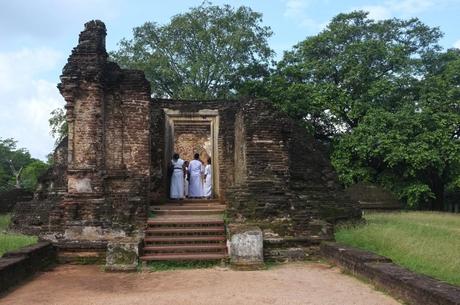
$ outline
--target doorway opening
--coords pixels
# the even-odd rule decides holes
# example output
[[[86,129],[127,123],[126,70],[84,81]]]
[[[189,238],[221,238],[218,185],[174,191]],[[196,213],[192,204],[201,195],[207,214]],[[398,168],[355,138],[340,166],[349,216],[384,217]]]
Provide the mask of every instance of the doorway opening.
[[[212,171],[212,198],[219,199],[219,179],[218,136],[218,129],[219,119],[217,110],[201,110],[197,112],[189,113],[180,112],[178,110],[164,109],[165,115],[165,159],[164,170],[166,170],[173,154],[178,153],[183,160],[189,161],[193,160],[194,153],[198,153],[203,164],[207,163],[208,158],[212,159],[211,165]],[[167,181],[167,189],[169,189],[169,181]]]

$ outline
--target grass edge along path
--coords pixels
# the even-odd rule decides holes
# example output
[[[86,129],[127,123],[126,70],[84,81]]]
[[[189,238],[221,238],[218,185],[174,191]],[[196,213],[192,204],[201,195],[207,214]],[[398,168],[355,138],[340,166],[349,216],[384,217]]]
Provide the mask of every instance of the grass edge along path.
[[[25,246],[33,244],[37,242],[37,237],[14,233],[8,231],[8,226],[11,220],[10,214],[1,214],[0,217],[0,257],[6,252],[16,250]]]
[[[415,272],[427,275],[460,287],[460,215],[435,212],[398,212],[396,213],[371,213],[364,216],[368,224],[353,226],[342,226],[337,229],[335,236],[337,242],[373,252],[391,258],[394,262]]]

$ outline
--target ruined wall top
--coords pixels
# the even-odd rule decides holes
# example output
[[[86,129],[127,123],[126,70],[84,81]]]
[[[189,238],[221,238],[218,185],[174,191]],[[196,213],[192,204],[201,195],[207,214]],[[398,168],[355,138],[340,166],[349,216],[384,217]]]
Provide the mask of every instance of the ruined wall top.
[[[79,43],[76,49],[76,52],[81,53],[106,53],[105,43],[106,33],[106,29],[105,25],[102,21],[98,20],[93,20],[88,22],[84,24],[85,29],[80,34],[79,39]]]
[[[62,83],[57,86],[65,98],[71,95],[71,93],[78,85],[82,81],[90,81],[99,82],[103,77],[104,69],[107,62],[108,55],[105,48],[106,28],[104,23],[99,20],[93,20],[85,23],[85,29],[80,33],[78,45],[72,50],[72,54],[69,56],[67,64],[64,67],[60,78]]]

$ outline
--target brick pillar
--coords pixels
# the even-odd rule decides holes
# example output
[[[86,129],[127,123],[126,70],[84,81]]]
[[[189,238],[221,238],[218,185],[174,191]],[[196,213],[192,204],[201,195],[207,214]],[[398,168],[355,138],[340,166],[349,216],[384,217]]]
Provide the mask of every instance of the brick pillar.
[[[61,76],[61,83],[58,87],[66,101],[67,119],[69,128],[68,159],[68,190],[69,194],[91,193],[95,195],[103,193],[103,185],[101,177],[101,173],[104,157],[103,143],[104,101],[103,75],[107,57],[105,46],[106,27],[101,21],[92,21],[85,24],[85,30],[80,34],[79,43],[70,56]]]

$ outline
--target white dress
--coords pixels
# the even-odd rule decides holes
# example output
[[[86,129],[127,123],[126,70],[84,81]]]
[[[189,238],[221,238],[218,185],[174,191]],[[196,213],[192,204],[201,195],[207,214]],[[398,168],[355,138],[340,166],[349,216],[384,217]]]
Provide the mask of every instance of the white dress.
[[[188,167],[186,167],[187,176],[186,174],[184,177],[184,193],[185,197],[188,197],[189,189],[189,182],[187,178],[188,174],[189,175],[188,171]]]
[[[204,197],[211,197],[212,195],[212,167],[209,163],[208,165],[206,165],[204,172],[205,178],[206,176],[204,183]]]
[[[177,161],[171,160],[171,164],[175,167],[174,168],[171,178],[170,197],[171,198],[175,199],[184,198],[184,175],[182,165],[183,167],[184,160],[183,160],[179,158]]]
[[[189,184],[189,197],[202,197],[203,195],[202,174],[202,163],[198,160],[191,160],[189,166],[189,173],[190,177]]]

